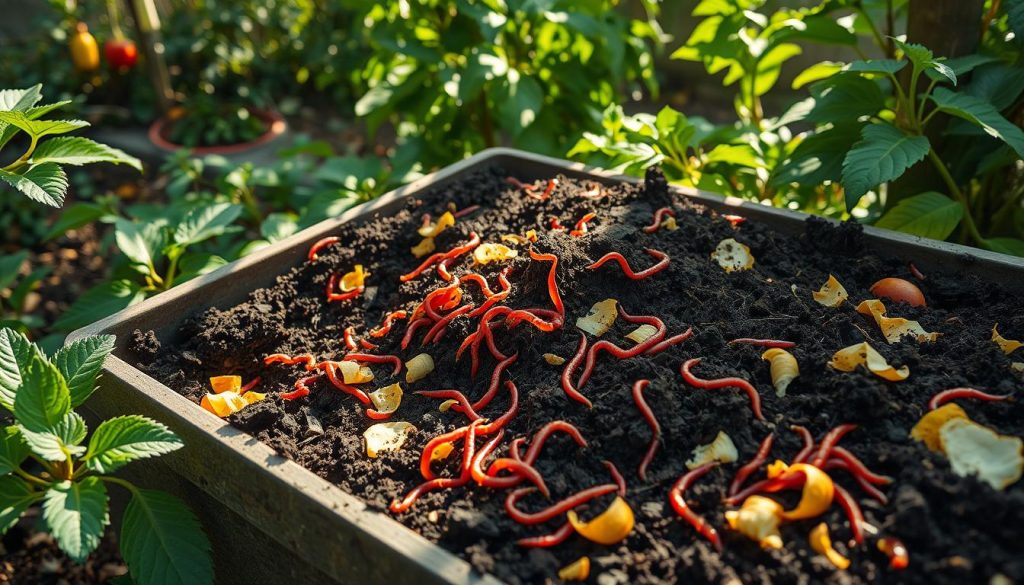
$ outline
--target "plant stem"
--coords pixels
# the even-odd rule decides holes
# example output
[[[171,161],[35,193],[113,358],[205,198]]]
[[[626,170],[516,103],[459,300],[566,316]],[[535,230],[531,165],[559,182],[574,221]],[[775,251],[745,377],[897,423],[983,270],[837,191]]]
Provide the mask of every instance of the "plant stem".
[[[97,476],[102,480],[119,486],[127,490],[134,496],[138,495],[139,491],[134,485],[127,481],[116,477],[108,476]]]
[[[48,487],[49,483],[44,480],[25,471],[19,468],[14,469],[14,473],[23,479],[35,485],[42,487]]]
[[[13,172],[13,171],[26,163],[34,152],[38,143],[38,137],[33,135],[29,146],[25,153],[23,154],[17,159],[2,169],[3,170],[9,172]]]
[[[962,206],[964,210],[963,222],[969,236],[979,245],[987,248],[985,241],[979,232],[972,216],[970,206],[963,193],[949,172],[946,166],[933,148],[929,148],[928,156],[950,191],[955,198]]]

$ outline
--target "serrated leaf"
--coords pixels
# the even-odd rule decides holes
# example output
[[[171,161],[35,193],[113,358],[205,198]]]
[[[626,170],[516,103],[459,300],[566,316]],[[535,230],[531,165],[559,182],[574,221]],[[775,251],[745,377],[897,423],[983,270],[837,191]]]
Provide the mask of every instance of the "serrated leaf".
[[[38,84],[26,89],[8,89],[0,90],[0,111],[24,111],[33,106],[41,100],[42,96],[41,92],[42,88],[42,84]]]
[[[30,449],[16,426],[8,426],[0,430],[0,476],[6,475],[10,473],[15,469],[19,468],[30,453]]]
[[[82,294],[75,302],[56,322],[54,327],[63,331],[68,331],[83,327],[114,313],[144,299],[146,295],[139,285],[129,280],[115,280],[98,285]]]
[[[79,456],[86,452],[86,448],[79,445],[85,438],[87,433],[87,427],[83,417],[72,411],[67,413],[52,431],[34,432],[19,424],[19,429],[26,443],[34,454],[49,461],[65,461],[68,454],[75,457]]]
[[[958,81],[957,76],[954,70],[942,61],[932,61],[929,65],[929,69],[925,70],[927,76],[936,81],[949,81],[955,86]]]
[[[806,116],[807,120],[820,123],[833,123],[839,121],[853,120],[876,113],[885,106],[885,98],[877,83],[853,73],[844,72],[812,85],[811,92],[815,99],[815,105]]]
[[[927,137],[909,135],[893,126],[886,124],[871,124],[864,127],[861,132],[862,139],[851,148],[844,160],[842,173],[847,208],[852,209],[866,192],[882,183],[894,180],[927,155],[930,147]]]
[[[17,422],[30,431],[39,432],[52,432],[71,409],[69,392],[63,377],[54,365],[43,359],[34,359],[22,371],[22,382],[16,393],[14,403],[14,414]]]
[[[100,335],[79,339],[60,349],[53,357],[53,361],[66,380],[71,398],[71,406],[76,407],[81,404],[90,396],[94,389],[97,376],[103,365],[104,361],[113,349],[115,341],[114,335]]]
[[[118,218],[115,222],[115,238],[117,245],[121,252],[133,262],[140,265],[153,268],[153,259],[146,241],[136,224],[123,218]]]
[[[21,386],[24,373],[29,364],[38,359],[42,359],[42,352],[23,335],[11,329],[5,328],[0,331],[0,404],[9,410],[13,410],[16,393]]]
[[[89,555],[99,544],[105,528],[109,523],[108,500],[106,489],[101,480],[95,477],[88,477],[76,482],[66,481],[53,485],[45,494],[43,506],[43,517],[50,531],[63,551],[72,559],[79,563],[84,562]]]
[[[860,138],[860,134],[863,124],[856,122],[843,122],[835,125],[831,128],[815,133],[803,139],[781,165],[774,170],[769,183],[773,186],[779,186],[791,183],[797,183],[803,185],[819,185],[826,181],[839,181],[842,173],[842,163],[847,153]]]
[[[44,163],[28,167],[25,171],[11,172],[0,169],[0,179],[9,184],[33,200],[55,207],[60,207],[63,203],[68,187],[68,181],[66,175],[59,165],[52,163]]]
[[[83,137],[59,137],[41,143],[32,155],[32,161],[37,164],[48,162],[77,166],[104,162],[114,164],[126,164],[142,172],[142,164],[138,159],[122,151]]]
[[[907,65],[906,61],[891,59],[882,59],[878,60],[862,60],[854,61],[847,65],[844,70],[853,72],[881,74],[894,74],[900,71]]]
[[[174,241],[183,246],[188,246],[222,234],[228,226],[238,218],[242,211],[242,207],[236,204],[224,203],[219,203],[190,210],[190,211],[178,225],[174,235]]]
[[[875,223],[876,227],[890,229],[923,237],[939,240],[944,240],[954,231],[962,219],[964,210],[961,204],[940,193],[934,192],[925,192],[899,201],[892,209],[887,212]]]
[[[42,497],[42,493],[33,491],[27,482],[15,476],[2,476],[0,480],[0,535],[6,533],[18,520],[23,512]]]
[[[953,92],[946,88],[939,87],[934,90],[930,97],[940,111],[959,117],[979,126],[988,134],[1005,142],[1011,146],[1020,157],[1024,157],[1024,131],[1002,116],[990,103],[971,95]]]
[[[110,473],[135,460],[143,459],[168,453],[182,447],[183,443],[175,434],[162,424],[142,416],[129,415],[114,418],[101,423],[92,436],[85,458],[88,468],[99,473]]]
[[[89,126],[89,123],[81,120],[32,120],[25,112],[9,111],[0,111],[0,121],[19,128],[34,137],[39,138],[50,135],[66,133]]]
[[[120,537],[121,552],[134,581],[140,585],[212,585],[214,579],[210,543],[195,515],[178,499],[163,492],[148,490],[137,490],[125,511]]]

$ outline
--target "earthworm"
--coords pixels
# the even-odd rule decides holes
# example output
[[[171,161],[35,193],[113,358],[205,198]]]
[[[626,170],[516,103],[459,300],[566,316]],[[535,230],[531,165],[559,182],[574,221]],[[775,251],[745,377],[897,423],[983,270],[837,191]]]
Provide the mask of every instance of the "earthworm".
[[[556,279],[556,271],[558,263],[558,258],[554,254],[546,253],[537,253],[531,248],[529,252],[531,259],[538,261],[551,261],[551,265],[547,279],[547,285],[549,296],[554,306],[554,308],[564,319],[565,310],[558,287]]]
[[[261,378],[258,376],[252,380],[248,383],[240,388],[239,394],[243,394],[246,392],[250,391],[261,383]]]
[[[447,443],[451,443],[465,437],[470,427],[482,421],[481,418],[473,421],[468,425],[440,435],[438,435],[429,440],[421,454],[420,463],[420,469],[422,477],[427,480],[431,480],[437,477],[430,468],[433,458],[434,451],[442,445]]]
[[[496,365],[492,373],[488,390],[475,402],[471,406],[472,411],[478,411],[486,408],[497,394],[500,387],[500,381],[502,373],[516,361],[518,357],[518,351]]]
[[[945,403],[952,400],[964,398],[976,399],[984,401],[1000,401],[1009,399],[1012,395],[999,395],[991,394],[971,388],[954,388],[937,393],[933,396],[928,403],[928,410],[934,410]]]
[[[619,252],[609,252],[592,264],[587,266],[587,270],[594,270],[613,260],[619,264],[624,274],[629,278],[633,280],[641,280],[665,270],[670,265],[670,259],[666,253],[645,247],[644,251],[649,255],[659,261],[652,266],[639,272],[634,272],[625,258]]]
[[[472,407],[467,397],[460,391],[453,389],[441,389],[443,390],[423,391],[416,391],[415,394],[430,398],[437,398],[449,400],[456,400],[459,404],[462,410],[458,410],[455,412],[462,412],[471,421],[481,418],[477,412]]]
[[[264,365],[270,365],[276,363],[282,363],[286,365],[294,365],[300,363],[304,363],[308,365],[312,364],[315,360],[311,354],[302,354],[292,357],[281,353],[268,355],[264,359]]]
[[[561,385],[566,395],[571,399],[583,404],[588,408],[592,408],[592,402],[578,391],[574,386],[572,381],[572,377],[575,371],[586,354],[588,341],[585,334],[580,332],[580,341],[575,355],[569,361],[563,370],[561,377]]]
[[[875,499],[884,505],[888,503],[888,499],[886,495],[856,472],[846,461],[840,459],[830,458],[822,467],[823,470],[839,469],[849,472],[854,478],[862,489],[871,497]]]
[[[588,444],[578,429],[570,423],[561,420],[557,420],[548,423],[537,432],[532,440],[526,453],[522,459],[528,464],[533,465],[538,458],[541,450],[550,436],[556,432],[562,432],[568,434],[577,444],[580,448],[586,448]]]
[[[634,383],[632,390],[632,396],[638,408],[652,430],[652,436],[647,450],[638,467],[638,475],[643,481],[647,481],[647,468],[653,459],[658,448],[661,434],[661,427],[649,405],[646,402],[643,396],[643,392],[649,385],[650,381],[646,379],[641,379]]]
[[[337,285],[337,281],[339,277],[340,272],[334,272],[329,276],[326,287],[326,294],[328,302],[343,301],[350,300],[355,298],[362,294],[365,288],[364,286],[359,286],[350,291],[339,293],[334,292]]]
[[[295,383],[293,391],[278,394],[283,400],[294,400],[298,398],[304,397],[310,394],[310,390],[307,385],[313,383],[321,377],[320,373],[297,380]]]
[[[497,294],[491,290],[485,278],[481,275],[477,273],[469,273],[460,277],[463,282],[475,282],[481,289],[481,291],[485,298],[489,299]]]
[[[767,478],[754,483],[736,494],[723,499],[723,503],[727,505],[737,505],[751,495],[761,492],[766,492],[770,493],[800,487],[806,482],[806,474],[802,471],[786,473],[773,478]]]
[[[679,478],[669,491],[669,502],[677,514],[685,520],[710,542],[720,552],[722,548],[721,539],[716,529],[702,516],[694,512],[685,501],[684,493],[698,479],[714,468],[718,466],[718,462],[708,462],[688,472]]]
[[[471,214],[475,212],[480,209],[480,205],[472,205],[467,207],[460,210],[454,212],[453,215],[454,218],[458,219]]]
[[[882,537],[877,542],[877,548],[889,558],[889,567],[894,570],[901,570],[906,568],[909,563],[909,557],[907,549],[899,539],[892,537]]]
[[[415,278],[421,274],[431,266],[445,258],[445,253],[438,252],[431,255],[425,260],[415,269],[411,272],[400,276],[399,280],[404,283],[409,281]]]
[[[467,428],[461,475],[456,478],[436,478],[419,485],[407,494],[401,501],[395,500],[389,506],[390,511],[394,513],[401,513],[408,510],[422,494],[435,490],[456,487],[467,484],[470,479],[470,465],[474,455],[476,426],[480,421],[475,421]]]
[[[339,242],[341,237],[334,236],[330,236],[321,239],[314,243],[310,248],[308,254],[308,262],[314,262],[318,260],[318,253],[324,248]]]
[[[872,484],[879,485],[887,485],[893,483],[893,478],[877,474],[869,470],[863,462],[849,451],[844,448],[836,445],[832,450],[831,457],[843,461],[849,465],[853,473],[862,477],[866,481]]]
[[[561,224],[559,218],[553,216],[549,218],[549,225],[550,229],[555,230],[566,230],[565,226]]]
[[[505,385],[509,392],[510,396],[510,406],[507,412],[490,423],[482,425],[478,432],[481,435],[488,435],[502,429],[508,422],[518,414],[519,408],[518,391],[515,385],[511,380],[506,380]]]
[[[645,352],[645,355],[654,355],[662,352],[671,347],[687,341],[693,334],[693,330],[691,326],[685,332],[665,339],[651,347]]]
[[[427,317],[423,317],[410,322],[401,342],[400,348],[404,350],[407,349],[411,341],[417,330],[424,326],[430,325],[433,321]]]
[[[557,314],[555,314],[555,318],[550,321],[546,321],[537,315],[537,312],[544,310],[535,308],[533,309],[512,310],[506,317],[506,324],[512,327],[521,322],[526,322],[541,331],[546,332],[553,332],[561,326]]]
[[[372,402],[368,395],[362,390],[353,386],[346,384],[337,377],[337,373],[335,369],[337,367],[335,362],[326,362],[325,367],[325,372],[330,382],[338,389],[353,396],[365,405],[369,405]]]
[[[919,270],[913,262],[909,262],[909,269],[912,275],[917,279],[921,281],[926,280],[926,276]]]
[[[742,216],[731,214],[723,214],[722,217],[728,221],[733,227],[735,227],[745,222],[746,218]]]
[[[790,430],[800,435],[803,441],[803,447],[797,454],[792,461],[794,464],[804,462],[808,459],[814,449],[814,440],[812,435],[808,429],[800,425],[790,425]]]
[[[864,538],[862,524],[864,520],[863,514],[859,505],[853,497],[842,487],[837,484],[834,487],[834,496],[847,516],[855,542],[859,544],[863,543]]]
[[[729,345],[741,344],[772,348],[791,348],[796,346],[795,342],[782,340],[766,339],[744,338],[738,338],[732,340],[727,343]]]
[[[581,388],[585,385],[592,375],[598,353],[603,349],[619,360],[629,359],[641,355],[663,339],[667,329],[661,320],[653,316],[633,316],[626,313],[622,306],[618,304],[619,315],[627,322],[651,325],[657,328],[657,332],[649,338],[629,349],[624,349],[607,340],[601,340],[595,343],[588,351],[584,368],[577,385]]]
[[[654,212],[653,219],[651,224],[642,228],[645,233],[656,233],[660,228],[663,220],[663,216],[667,215],[671,217],[675,217],[675,213],[670,207],[663,207],[658,209]]]
[[[830,456],[833,448],[844,435],[856,429],[858,425],[850,424],[843,424],[837,426],[828,432],[822,440],[815,457],[810,463],[819,469]]]
[[[539,472],[529,464],[512,458],[500,458],[492,462],[484,476],[484,481],[480,482],[482,486],[499,487],[510,487],[508,480],[515,480],[516,485],[523,479],[530,481],[538,488],[545,497],[549,497],[550,493]],[[512,471],[516,475],[508,478],[496,477],[497,473],[504,470]]]
[[[372,343],[364,338],[360,338],[359,343],[360,347],[365,350],[371,351],[379,349],[379,345]]]
[[[510,493],[505,501],[505,509],[510,518],[521,524],[532,525],[546,522],[576,507],[594,499],[618,491],[618,486],[614,483],[595,486],[576,493],[540,511],[533,513],[524,513],[516,507],[516,503],[523,497],[534,492],[537,488],[532,487],[520,488]]]
[[[342,361],[358,361],[372,363],[387,364],[389,363],[394,365],[393,375],[398,375],[402,367],[402,361],[399,357],[392,355],[377,355],[362,353],[350,353],[342,358]]]
[[[481,242],[479,235],[475,232],[470,232],[469,239],[467,243],[454,247],[443,255],[444,259],[448,260],[457,258],[467,253],[477,247]]]
[[[386,315],[381,326],[378,328],[370,331],[369,336],[377,338],[382,337],[388,334],[392,330],[394,320],[404,319],[409,315],[405,310],[391,311]]]
[[[603,460],[602,463],[608,470],[614,481],[618,487],[618,495],[622,497],[626,495],[627,488],[625,480],[614,463],[609,460]]]
[[[525,437],[516,437],[510,444],[509,448],[509,452],[510,456],[518,460],[522,460],[522,456],[520,452],[521,445],[526,441]]]
[[[475,304],[470,303],[457,308],[440,319],[427,333],[421,343],[422,347],[433,340],[436,343],[440,338],[439,334],[443,332],[453,320],[467,313],[475,308]]]
[[[526,189],[530,187],[530,186],[522,182],[518,179],[514,177],[510,176],[505,178],[506,183],[510,184],[512,186],[517,189]]]
[[[455,262],[455,259],[445,259],[437,263],[437,267],[436,269],[438,274],[444,281],[448,282],[452,281],[454,277],[452,275],[449,271],[449,267]]]
[[[354,326],[349,326],[344,329],[343,336],[344,341],[346,348],[350,351],[354,351],[358,349],[358,346],[355,340],[355,330]]]
[[[528,197],[542,201],[549,199],[554,189],[557,184],[557,180],[553,179],[549,179],[545,189],[539,196],[534,192],[532,188],[527,186],[524,190]]]
[[[757,419],[763,421],[765,420],[761,410],[761,399],[756,389],[748,382],[740,378],[732,377],[728,377],[711,380],[706,380],[698,378],[691,373],[690,369],[694,366],[700,363],[702,358],[693,358],[684,362],[680,368],[680,372],[683,379],[692,386],[705,389],[716,389],[730,387],[734,387],[742,389],[749,397],[752,411]]]
[[[732,496],[737,493],[747,478],[759,468],[762,463],[766,460],[772,446],[774,438],[773,433],[769,433],[762,441],[753,459],[738,470],[729,488],[728,495]]]
[[[573,527],[569,522],[565,522],[564,524],[551,534],[525,538],[515,541],[518,546],[529,548],[542,548],[553,547],[566,541],[575,531]]]
[[[588,223],[596,217],[596,212],[588,212],[581,217],[575,224],[574,229],[569,232],[570,236],[575,237],[579,237],[587,233],[588,233]]]
[[[368,417],[374,420],[386,420],[390,418],[394,412],[381,412],[371,408],[366,408],[365,412]]]

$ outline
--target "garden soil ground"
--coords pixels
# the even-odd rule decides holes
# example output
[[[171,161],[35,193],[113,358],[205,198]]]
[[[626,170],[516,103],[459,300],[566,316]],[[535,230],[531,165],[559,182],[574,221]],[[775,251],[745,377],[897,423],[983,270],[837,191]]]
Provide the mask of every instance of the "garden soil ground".
[[[578,426],[590,445],[582,450],[562,434],[550,439],[537,464],[555,499],[610,480],[602,460],[612,460],[629,482],[626,499],[637,514],[635,531],[621,544],[602,547],[575,536],[553,549],[522,549],[514,540],[555,530],[562,520],[528,528],[510,520],[503,509],[505,493],[475,486],[428,494],[396,520],[466,559],[477,569],[515,584],[555,580],[558,569],[586,554],[592,559],[591,583],[709,582],[784,583],[985,583],[999,575],[1024,583],[1024,481],[998,492],[973,477],[956,477],[944,458],[907,438],[933,393],[961,385],[1018,396],[1003,403],[960,402],[972,418],[1009,435],[1024,435],[1021,379],[1009,370],[1010,361],[989,338],[993,322],[1007,338],[1024,338],[1024,302],[997,284],[958,274],[929,273],[920,284],[929,304],[923,309],[888,302],[889,314],[919,320],[926,330],[943,333],[936,343],[885,342],[875,324],[854,310],[876,280],[889,276],[910,278],[906,260],[868,253],[858,226],[810,219],[799,237],[784,236],[751,220],[736,227],[713,211],[668,193],[661,175],[650,175],[646,187],[616,185],[596,202],[581,196],[591,185],[562,178],[550,201],[531,200],[505,182],[505,172],[481,172],[408,204],[401,212],[341,230],[342,244],[329,248],[318,262],[285,268],[274,286],[253,292],[246,303],[207,311],[186,321],[174,339],[156,339],[152,332],[137,332],[131,344],[134,363],[198,404],[213,374],[260,376],[269,398],[229,418],[235,425],[388,515],[388,504],[420,483],[418,456],[430,437],[466,424],[460,413],[438,411],[438,401],[411,394],[415,390],[459,388],[473,399],[485,391],[494,361],[484,351],[481,375],[471,380],[468,357],[455,364],[454,351],[472,327],[466,319],[455,320],[440,345],[399,350],[404,321],[382,342],[379,353],[409,357],[428,350],[438,367],[428,378],[409,385],[395,420],[411,421],[419,430],[400,451],[367,458],[361,433],[373,423],[355,400],[320,380],[309,397],[287,402],[276,396],[305,374],[300,366],[262,365],[262,356],[278,352],[339,359],[345,354],[341,331],[352,324],[361,334],[378,325],[386,311],[411,308],[441,282],[432,271],[404,285],[397,278],[420,263],[410,253],[424,211],[436,217],[448,207],[486,206],[437,237],[438,250],[447,250],[477,231],[485,242],[535,229],[540,237],[534,248],[559,256],[558,281],[567,309],[567,326],[549,335],[526,326],[497,330],[497,345],[520,356],[508,372],[521,394],[521,406],[498,453],[504,455],[512,437],[529,437],[547,422],[562,418]],[[791,459],[801,446],[789,425],[805,425],[818,437],[842,422],[860,426],[840,442],[876,471],[893,477],[886,506],[868,498],[844,471],[831,474],[859,500],[871,525],[904,541],[910,552],[910,568],[893,573],[872,540],[851,549],[849,524],[836,504],[823,517],[784,525],[782,550],[768,551],[724,526],[722,498],[738,467],[750,459],[765,434],[776,433],[771,458]],[[658,315],[672,335],[694,327],[694,338],[657,356],[618,361],[604,353],[583,393],[595,403],[592,410],[567,399],[558,381],[562,368],[546,364],[543,353],[571,357],[580,338],[574,320],[605,298],[616,298],[629,313]],[[731,435],[741,460],[712,471],[687,492],[688,503],[720,530],[725,546],[721,555],[671,510],[666,495],[696,446],[710,442],[720,430]],[[782,399],[775,395],[761,348],[726,344],[737,336],[793,340],[801,374]],[[867,340],[894,365],[910,367],[910,379],[893,384],[861,370],[844,374],[826,365],[836,350]],[[512,307],[551,307],[544,284],[550,264],[531,260],[523,247],[510,272]],[[753,419],[747,397],[737,389],[699,390],[684,384],[678,371],[682,360],[703,357],[695,372],[706,378],[733,375],[751,380],[760,391],[767,423]],[[663,428],[663,442],[644,482],[635,473],[652,433],[630,398],[630,386],[641,377],[652,380],[646,395]],[[639,282],[628,280],[614,263],[592,272],[586,266],[609,251],[621,251],[638,270],[651,264],[644,246],[668,252],[672,262],[666,271]],[[324,285],[332,271],[349,271],[358,262],[370,271],[366,293],[353,303],[326,303]],[[749,245],[757,263],[751,271],[727,274],[708,257],[724,237]],[[838,549],[853,561],[848,571],[838,571],[808,546],[808,531],[827,520]],[[810,298],[831,273],[846,287],[853,302],[833,310]],[[677,208],[679,230],[645,234],[640,230],[664,204]],[[598,214],[587,235],[577,238],[548,228],[551,215],[570,225],[591,209]],[[504,390],[482,414],[494,418],[507,409],[508,397]],[[580,509],[584,519],[596,515],[611,501],[609,496]],[[374,368],[376,388],[394,381],[387,366]],[[620,322],[603,337],[620,342],[631,328]],[[532,511],[548,505],[534,494],[519,505]],[[481,268],[494,289],[499,267]],[[452,456],[441,473],[454,473],[458,457]],[[786,493],[782,500],[792,507],[797,494]],[[452,270],[457,274],[469,269],[465,261]],[[470,297],[480,303],[475,284]]]

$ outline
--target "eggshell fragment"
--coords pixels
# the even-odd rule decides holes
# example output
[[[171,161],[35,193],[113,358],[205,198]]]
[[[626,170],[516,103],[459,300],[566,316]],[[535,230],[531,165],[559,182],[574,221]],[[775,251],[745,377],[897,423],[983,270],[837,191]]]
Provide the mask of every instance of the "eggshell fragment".
[[[1001,435],[989,428],[968,419],[955,419],[947,422],[938,430],[943,450],[948,458],[953,472],[960,476],[976,475],[997,490],[1002,490],[1018,481],[1024,471],[1024,441],[1017,437]]]
[[[691,457],[686,463],[687,468],[692,470],[706,463],[713,462],[729,463],[734,462],[738,459],[738,452],[731,438],[724,431],[720,431],[711,443],[699,446],[694,449]]]
[[[755,258],[751,255],[749,247],[736,241],[734,238],[727,238],[720,242],[711,256],[726,272],[742,271],[750,269],[755,264]]]
[[[848,293],[841,283],[832,275],[830,274],[828,279],[819,290],[812,293],[813,299],[820,304],[825,306],[834,308],[839,306],[849,298]]]
[[[394,451],[399,450],[411,434],[416,431],[416,427],[408,422],[402,421],[398,422],[388,422],[375,424],[369,427],[363,434],[366,445],[367,457],[376,458],[379,453],[385,451]]]
[[[610,328],[617,318],[617,300],[613,299],[606,299],[594,304],[586,316],[578,318],[575,325],[580,329],[595,336],[599,337],[605,333]]]
[[[884,357],[880,354],[866,342],[849,346],[836,352],[828,365],[837,370],[847,372],[852,372],[859,366],[863,366],[876,375],[890,381],[903,381],[910,375],[909,367],[905,366],[897,369],[888,364]]]
[[[942,334],[937,332],[926,332],[919,322],[902,318],[885,317],[886,307],[881,301],[872,299],[861,302],[857,307],[857,311],[862,314],[873,317],[887,341],[891,343],[897,342],[901,338],[908,335],[912,336],[919,342],[933,342]]]
[[[395,412],[400,405],[403,395],[403,391],[400,384],[396,383],[377,390],[368,394],[374,405],[374,409],[381,414],[389,414]]]

